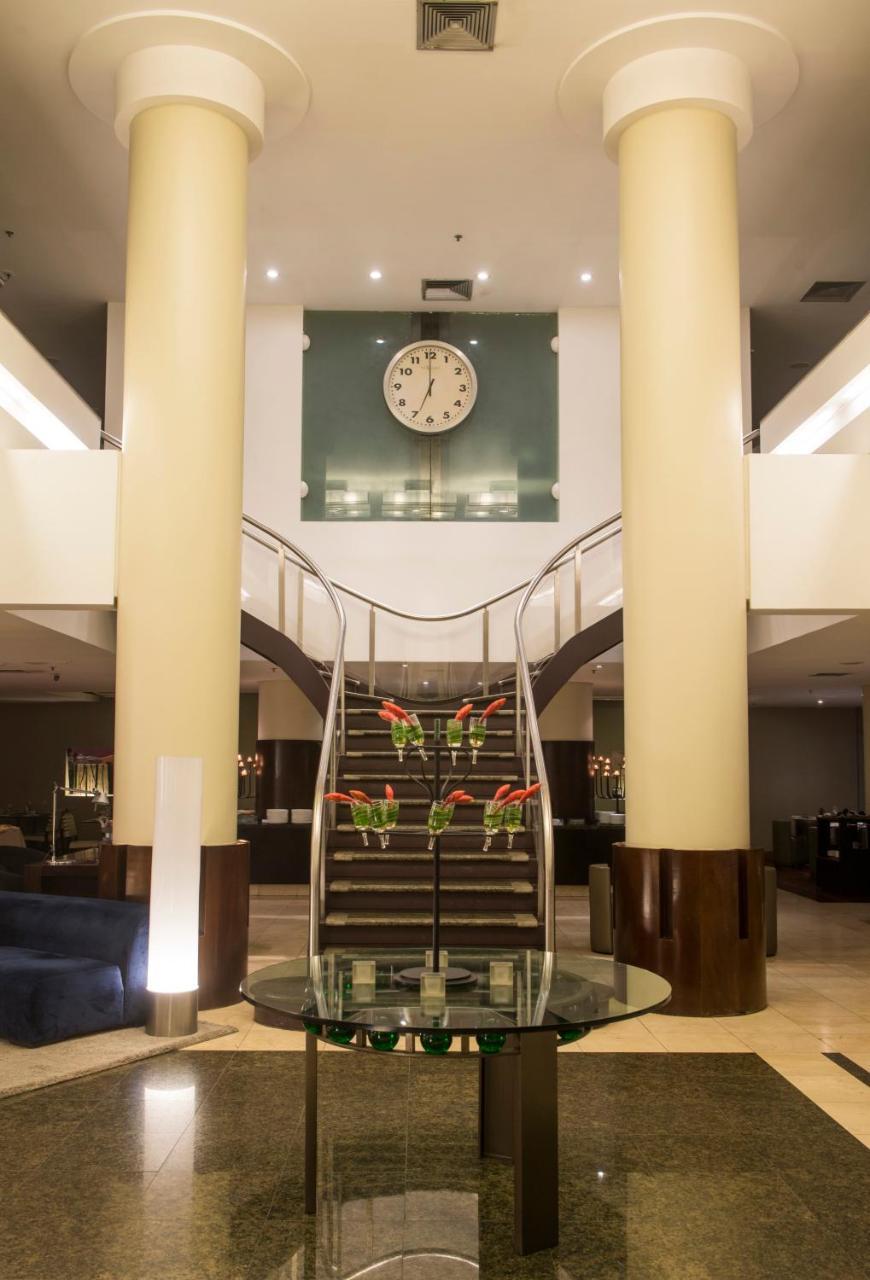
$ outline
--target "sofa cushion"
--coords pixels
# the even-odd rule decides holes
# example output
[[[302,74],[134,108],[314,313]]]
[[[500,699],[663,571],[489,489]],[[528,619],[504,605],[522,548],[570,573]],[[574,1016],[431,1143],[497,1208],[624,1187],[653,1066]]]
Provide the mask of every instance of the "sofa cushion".
[[[34,1047],[77,1035],[87,1034],[119,1026],[124,1020],[124,988],[119,966],[92,958],[62,955],[16,946],[0,946],[0,1036],[20,1045]]]
[[[116,966],[120,971],[123,990],[123,1012],[120,1021],[132,1024],[144,1022],[146,1010],[148,912],[144,904],[87,898],[8,892],[0,892],[0,947],[33,948],[56,955],[88,958]]]

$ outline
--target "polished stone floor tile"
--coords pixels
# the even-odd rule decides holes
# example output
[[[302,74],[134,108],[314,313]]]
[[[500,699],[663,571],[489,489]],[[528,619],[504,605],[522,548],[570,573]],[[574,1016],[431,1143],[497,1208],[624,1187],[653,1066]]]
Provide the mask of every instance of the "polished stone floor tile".
[[[521,1258],[513,1251],[513,1188],[511,1167],[476,1156],[477,1064],[469,1060],[381,1059],[346,1052],[320,1056],[319,1209],[316,1221],[305,1218],[303,1187],[303,1054],[175,1053],[0,1104],[0,1129],[7,1153],[36,1144],[38,1158],[17,1165],[16,1194],[2,1201],[2,1280],[200,1280],[338,1280],[366,1274],[377,1280],[449,1280],[474,1276],[505,1280],[857,1280],[870,1276],[870,1152],[755,1054],[565,1054],[559,1059],[561,1239],[557,1249]]]

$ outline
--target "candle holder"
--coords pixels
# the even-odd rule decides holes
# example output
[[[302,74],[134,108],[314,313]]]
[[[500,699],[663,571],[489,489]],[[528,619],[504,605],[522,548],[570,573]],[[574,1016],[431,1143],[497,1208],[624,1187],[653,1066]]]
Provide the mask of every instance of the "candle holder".
[[[440,909],[441,839],[449,828],[457,806],[470,802],[460,784],[467,780],[474,765],[467,748],[455,744],[455,732],[451,734],[454,742],[441,743],[441,720],[435,721],[431,751],[432,771],[427,770],[429,755],[425,748],[425,736],[417,718],[412,713],[407,722],[411,727],[413,751],[404,762],[406,775],[427,794],[430,802],[425,831],[428,837],[427,848],[433,853],[432,946],[426,954],[426,965],[406,968],[396,975],[400,984],[417,987],[426,973],[442,974],[447,987],[475,983],[475,977],[469,969],[447,965],[447,952],[440,948]],[[451,763],[445,778],[443,767],[449,754]]]

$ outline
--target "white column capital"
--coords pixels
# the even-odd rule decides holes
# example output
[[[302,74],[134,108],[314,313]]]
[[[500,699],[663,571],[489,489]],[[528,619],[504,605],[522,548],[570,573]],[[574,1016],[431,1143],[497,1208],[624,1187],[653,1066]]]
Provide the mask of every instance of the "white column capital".
[[[615,159],[621,134],[634,121],[651,112],[679,105],[701,106],[720,111],[734,121],[739,147],[748,143],[754,129],[781,111],[797,86],[799,67],[790,42],[778,30],[756,19],[725,13],[676,13],[639,22],[610,33],[580,53],[563,76],[557,94],[563,120],[588,143],[602,139],[609,154]]]
[[[87,108],[103,120],[112,124],[121,143],[128,145],[131,120],[142,111],[156,105],[185,102],[211,107],[237,122],[248,138],[252,157],[260,151],[265,138],[281,136],[295,128],[307,112],[311,93],[306,77],[289,53],[262,33],[238,23],[204,14],[168,10],[129,13],[96,25],[81,38],[71,56],[68,71],[72,89]]]
[[[617,155],[619,138],[632,123],[651,112],[678,105],[708,107],[728,116],[735,124],[738,147],[746,146],[753,133],[752,86],[748,69],[741,59],[723,50],[703,48],[674,48],[648,54],[625,65],[613,75],[604,88],[602,101],[604,146],[611,156]]]
[[[117,138],[128,146],[131,122],[140,112],[154,106],[182,103],[207,106],[235,121],[247,135],[251,154],[260,153],[264,138],[265,96],[262,81],[248,66],[234,57],[214,49],[192,46],[159,45],[142,48],[127,55],[117,71],[114,127]]]

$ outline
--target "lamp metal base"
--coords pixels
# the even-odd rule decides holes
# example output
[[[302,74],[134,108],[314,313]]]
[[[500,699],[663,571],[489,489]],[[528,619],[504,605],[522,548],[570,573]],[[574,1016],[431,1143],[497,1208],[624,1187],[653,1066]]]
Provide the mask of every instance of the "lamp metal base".
[[[159,1037],[176,1037],[194,1034],[197,1030],[198,996],[197,989],[186,992],[163,993],[159,992],[150,992],[150,1006],[145,1028],[147,1034]]]

